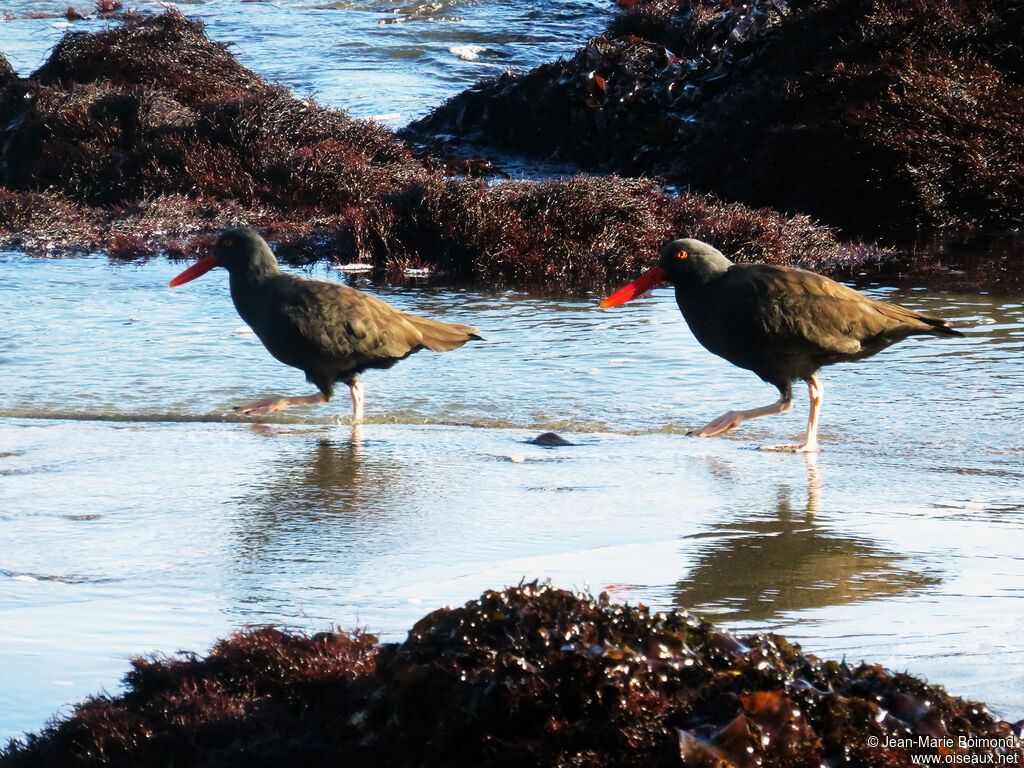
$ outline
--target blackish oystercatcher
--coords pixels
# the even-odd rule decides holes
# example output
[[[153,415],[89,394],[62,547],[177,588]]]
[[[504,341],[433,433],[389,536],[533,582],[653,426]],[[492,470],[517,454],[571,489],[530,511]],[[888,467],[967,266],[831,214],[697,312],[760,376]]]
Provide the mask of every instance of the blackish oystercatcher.
[[[307,278],[282,272],[268,244],[253,229],[243,228],[223,232],[211,253],[170,281],[172,288],[187,282],[220,265],[229,271],[231,295],[238,313],[277,360],[304,371],[307,380],[321,390],[317,394],[295,397],[275,396],[234,409],[244,414],[263,415],[297,404],[319,404],[331,400],[335,382],[348,384],[353,404],[353,423],[363,419],[363,386],[358,374],[370,368],[385,369],[423,348],[438,352],[454,350],[472,339],[479,339],[476,328],[467,325],[443,322],[408,314],[371,295],[341,284]]]
[[[714,247],[694,239],[678,239],[663,246],[658,265],[602,302],[601,308],[618,306],[667,281],[674,286],[678,305],[695,338],[708,350],[739,367],[748,369],[779,389],[780,397],[774,404],[759,408],[728,412],[689,434],[705,438],[721,434],[752,418],[786,412],[792,408],[792,383],[800,378],[808,384],[810,409],[805,440],[798,446],[764,446],[768,449],[804,452],[816,452],[818,420],[823,391],[816,373],[822,366],[867,358],[912,335],[963,336],[944,320],[929,317],[890,303],[878,301],[820,275],[800,269],[763,264],[734,264]]]

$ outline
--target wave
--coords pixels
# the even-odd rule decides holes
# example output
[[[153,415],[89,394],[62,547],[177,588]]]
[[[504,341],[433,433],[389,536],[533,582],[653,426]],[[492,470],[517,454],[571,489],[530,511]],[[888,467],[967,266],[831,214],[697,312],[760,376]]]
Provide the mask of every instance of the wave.
[[[80,411],[28,408],[0,408],[0,419],[91,422],[121,424],[197,423],[216,424],[257,424],[299,426],[350,426],[348,418],[306,418],[285,414],[255,419],[229,413],[145,412],[97,411]],[[693,426],[674,423],[657,424],[626,429],[616,428],[603,421],[587,421],[556,419],[538,419],[520,422],[487,416],[442,417],[406,412],[389,412],[368,416],[363,423],[369,425],[435,426],[486,429],[528,430],[545,432],[608,433],[621,435],[686,434]]]

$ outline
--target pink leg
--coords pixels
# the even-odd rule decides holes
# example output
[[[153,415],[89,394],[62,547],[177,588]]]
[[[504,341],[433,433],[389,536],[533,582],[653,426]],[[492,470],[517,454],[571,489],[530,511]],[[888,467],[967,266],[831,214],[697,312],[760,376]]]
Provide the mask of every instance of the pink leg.
[[[363,421],[364,387],[360,379],[356,378],[350,388],[350,393],[353,405],[353,415],[352,420],[354,424]]]
[[[292,405],[311,405],[324,403],[329,400],[321,392],[313,395],[292,397],[272,396],[259,401],[235,407],[236,412],[246,415],[263,415],[282,410]]]
[[[806,453],[815,453],[818,449],[817,434],[821,404],[823,400],[823,388],[816,375],[812,375],[807,381],[809,394],[810,406],[806,433],[803,444],[792,446],[785,445],[775,446],[763,446],[762,450],[771,450]]]
[[[752,409],[726,412],[698,430],[690,431],[688,435],[698,437],[710,437],[722,434],[734,428],[745,421],[759,417],[778,414],[789,411],[792,406],[792,397],[781,397],[778,401],[771,405]]]

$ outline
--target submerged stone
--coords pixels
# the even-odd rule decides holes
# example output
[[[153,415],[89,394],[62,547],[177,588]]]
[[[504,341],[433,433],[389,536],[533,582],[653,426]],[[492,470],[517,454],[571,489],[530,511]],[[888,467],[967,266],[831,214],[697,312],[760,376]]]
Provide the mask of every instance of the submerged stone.
[[[537,436],[528,442],[547,447],[571,446],[575,444],[567,440],[556,433],[552,432],[546,432]]]

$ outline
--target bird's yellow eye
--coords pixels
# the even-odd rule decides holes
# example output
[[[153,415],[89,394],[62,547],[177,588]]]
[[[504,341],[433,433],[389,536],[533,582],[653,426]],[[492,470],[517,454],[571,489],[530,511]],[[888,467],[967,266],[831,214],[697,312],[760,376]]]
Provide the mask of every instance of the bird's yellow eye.
[[[679,260],[684,260],[688,257],[688,253],[684,250],[680,250],[675,254],[675,258]]]
[[[221,246],[227,248],[233,247],[234,243],[233,239],[229,237],[221,239]]]

